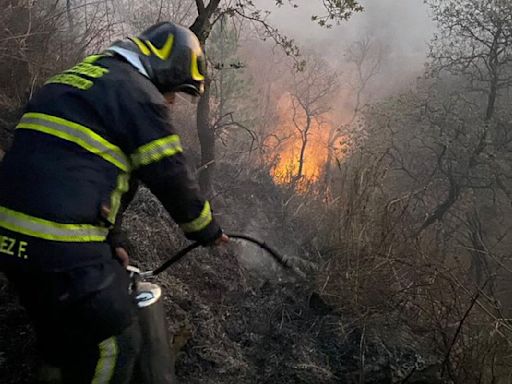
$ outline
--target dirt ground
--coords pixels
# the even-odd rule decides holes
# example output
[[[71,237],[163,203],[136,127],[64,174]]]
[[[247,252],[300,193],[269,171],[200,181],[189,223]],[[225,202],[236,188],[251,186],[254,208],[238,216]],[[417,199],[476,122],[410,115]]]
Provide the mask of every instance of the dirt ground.
[[[170,332],[181,349],[177,357],[177,376],[180,383],[234,383],[326,383],[398,383],[406,374],[436,365],[418,354],[419,346],[399,339],[390,332],[389,339],[395,339],[390,343],[378,338],[372,329],[361,330],[355,326],[357,320],[339,315],[317,295],[309,293],[298,281],[274,282],[256,279],[239,267],[233,255],[211,255],[204,251],[177,265],[170,274],[159,279],[165,293],[164,300]],[[2,280],[0,292],[2,307],[0,314],[0,375],[2,384],[34,383],[34,367],[37,361],[34,350],[34,336],[27,324],[27,318]],[[410,383],[440,383],[433,374],[419,380],[409,380]],[[388,324],[389,329],[396,329],[396,325]]]
[[[163,288],[169,334],[173,335],[174,345],[179,348],[176,365],[177,382],[191,384],[275,384],[292,384],[305,383],[323,384],[346,383],[384,384],[389,383],[430,384],[443,383],[437,378],[439,359],[431,352],[426,338],[414,336],[396,315],[368,316],[363,319],[348,308],[342,311],[331,306],[326,298],[313,290],[313,276],[303,279],[282,271],[263,253],[248,246],[236,243],[221,251],[197,249],[156,280]],[[132,240],[130,251],[133,263],[146,270],[154,268],[187,243],[181,236],[158,203],[142,191],[125,217],[126,228]],[[26,315],[4,280],[0,278],[0,384],[33,383],[37,360],[34,350],[34,336],[30,329]],[[292,244],[259,213],[257,205],[252,212],[247,208],[253,196],[248,193],[244,213],[267,226],[267,232],[274,232],[276,237],[269,242],[288,254],[294,253],[285,244]],[[248,225],[240,230],[260,236],[261,228]],[[235,223],[228,223],[228,227],[237,228]]]

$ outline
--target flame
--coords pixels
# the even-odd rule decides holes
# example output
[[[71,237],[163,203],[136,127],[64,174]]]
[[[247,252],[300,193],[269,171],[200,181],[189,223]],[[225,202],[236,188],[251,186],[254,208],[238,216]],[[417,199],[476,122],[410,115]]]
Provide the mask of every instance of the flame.
[[[271,148],[273,165],[271,175],[276,183],[283,184],[298,181],[303,185],[308,185],[318,181],[322,176],[328,157],[328,143],[329,133],[332,128],[332,124],[327,113],[312,121],[308,135],[301,176],[299,178],[300,154],[303,141],[297,126],[303,130],[306,125],[306,114],[298,107],[294,117],[294,110],[291,95],[285,94],[280,99],[277,106],[279,117],[279,125],[274,137],[267,141],[267,145]]]

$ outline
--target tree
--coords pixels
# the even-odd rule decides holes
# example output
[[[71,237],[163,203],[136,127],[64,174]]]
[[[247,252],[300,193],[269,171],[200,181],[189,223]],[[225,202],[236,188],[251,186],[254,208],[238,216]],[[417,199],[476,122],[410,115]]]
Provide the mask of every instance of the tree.
[[[265,21],[265,14],[257,8],[253,1],[249,0],[236,1],[224,0],[211,0],[206,4],[204,0],[195,0],[197,16],[190,29],[197,35],[202,45],[205,46],[215,23],[221,19],[223,15],[240,17],[258,24],[262,29],[263,35],[271,38],[291,54],[297,54],[297,49],[294,43]],[[205,92],[198,105],[197,118],[197,127],[201,150],[201,160],[203,172],[198,176],[202,190],[208,194],[211,190],[211,183],[215,160],[215,136],[210,123],[210,85],[208,81],[205,86]],[[322,4],[327,11],[327,15],[313,17],[322,25],[329,25],[328,21],[337,22],[347,19],[354,12],[362,11],[362,7],[355,0],[322,0]],[[283,0],[275,0],[277,6],[283,5]]]
[[[510,68],[512,61],[512,2],[504,0],[428,0],[434,14],[434,20],[438,23],[439,31],[435,36],[431,45],[432,71],[438,74],[445,71],[456,76],[462,76],[469,80],[470,91],[487,95],[487,100],[484,117],[486,121],[492,120],[499,91],[512,85],[512,72]]]
[[[328,149],[328,157],[325,166],[324,182],[326,191],[331,187],[332,177],[332,168],[334,159],[338,160],[337,156],[340,149],[340,140],[346,135],[350,135],[350,131],[354,128],[353,126],[356,122],[366,101],[364,96],[370,82],[379,72],[383,54],[381,46],[377,45],[369,36],[351,44],[346,52],[347,59],[346,62],[352,69],[352,73],[349,73],[349,78],[348,83],[350,91],[350,95],[353,97],[352,110],[346,121],[342,124],[333,124],[330,130],[327,143]]]
[[[215,25],[210,38],[208,49],[208,59],[210,63],[211,101],[212,108],[210,121],[216,138],[221,140],[226,150],[222,152],[222,157],[230,157],[230,162],[235,161],[240,169],[247,168],[253,153],[257,148],[257,138],[255,132],[255,123],[259,116],[255,107],[259,101],[258,95],[254,88],[254,82],[240,51],[240,41],[243,31],[243,21],[236,19],[225,16]],[[237,156],[232,156],[235,152]]]
[[[108,16],[109,9],[98,3],[90,4],[85,1],[55,1],[45,0],[35,2],[27,1],[0,0],[0,25],[4,33],[0,41],[0,133],[0,147],[7,148],[13,126],[21,107],[38,87],[50,76],[74,63],[88,51],[103,45],[103,41],[108,38],[107,32],[113,26]]]
[[[482,283],[484,277],[483,268],[489,270],[485,254],[482,250],[485,246],[485,236],[482,236],[482,228],[480,211],[486,206],[496,204],[497,198],[489,199],[489,191],[496,197],[496,191],[500,190],[507,196],[511,196],[510,172],[506,164],[512,138],[507,124],[503,124],[504,114],[499,109],[499,102],[506,100],[512,84],[512,5],[509,1],[497,0],[478,1],[474,0],[455,1],[451,0],[433,0],[429,2],[440,30],[431,44],[431,73],[442,78],[455,77],[465,82],[464,93],[466,111],[460,110],[461,119],[467,122],[466,132],[474,138],[470,143],[466,141],[465,150],[470,154],[464,167],[460,161],[455,162],[460,166],[454,167],[452,162],[445,169],[450,191],[445,198],[425,220],[422,229],[426,228],[442,218],[460,198],[469,192],[475,196],[474,206],[468,216],[466,223],[470,236],[471,245],[476,251],[472,253],[472,270],[477,282]],[[461,144],[464,136],[454,133],[451,147],[455,147],[455,142]],[[477,114],[472,121],[466,120],[476,109]],[[455,158],[459,160],[463,157],[459,153]]]
[[[292,182],[296,182],[302,180],[304,167],[306,152],[310,137],[313,128],[322,129],[323,122],[322,120],[327,112],[331,109],[334,93],[337,87],[337,75],[328,65],[325,61],[313,55],[307,57],[304,70],[293,74],[292,90],[290,94],[291,98],[291,120],[293,127],[299,135],[300,141],[300,147],[298,157],[296,160],[298,164],[296,174],[292,175]]]
[[[512,86],[512,72],[510,68],[512,61],[512,5],[509,1],[499,0],[482,1],[478,0],[428,0],[440,29],[432,41],[430,54],[431,60],[430,68],[433,75],[440,76],[452,75],[466,80],[468,85],[466,88],[468,95],[474,98],[467,103],[479,103],[479,97],[486,97],[482,114],[483,125],[477,128],[479,136],[470,158],[464,179],[471,179],[471,174],[477,167],[489,143],[489,136],[498,137],[497,132],[490,132],[496,109],[496,105],[501,91]],[[442,202],[424,223],[423,228],[427,227],[443,216],[458,198],[461,192],[460,178],[452,175],[449,179],[451,184],[451,191],[446,200]]]

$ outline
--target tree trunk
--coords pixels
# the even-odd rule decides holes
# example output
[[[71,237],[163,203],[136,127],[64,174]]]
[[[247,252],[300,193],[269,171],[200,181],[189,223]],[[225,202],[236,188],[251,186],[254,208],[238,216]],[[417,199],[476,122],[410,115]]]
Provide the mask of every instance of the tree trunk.
[[[324,174],[323,178],[324,182],[324,189],[326,193],[326,197],[328,197],[331,189],[332,179],[332,163],[334,159],[333,152],[333,148],[330,146],[328,146],[328,151],[327,158],[324,169]]]
[[[205,82],[205,91],[199,102],[197,110],[197,128],[199,140],[201,148],[201,164],[199,178],[199,183],[202,191],[206,197],[210,197],[212,188],[212,182],[215,158],[215,136],[209,121],[210,111],[210,83],[208,79]],[[199,40],[204,51],[206,42],[210,34],[212,26],[210,19],[217,10],[219,6],[220,0],[211,0],[206,7],[203,0],[196,0],[196,4],[198,16],[190,28],[195,33]]]
[[[486,122],[490,121],[494,114],[497,95],[498,89],[500,61],[500,54],[499,52],[500,46],[499,42],[502,35],[502,27],[500,24],[494,36],[494,40],[492,45],[490,49],[489,56],[488,69],[490,73],[489,93],[487,106],[485,118]]]
[[[69,29],[70,33],[73,34],[74,32],[74,22],[71,8],[72,8],[71,0],[67,0],[66,3],[66,12]]]
[[[308,134],[311,124],[311,117],[307,114],[306,121],[306,127],[304,131],[301,131],[302,139],[300,154],[299,159],[299,166],[296,178],[299,180],[302,178],[305,158],[305,153],[308,142]]]
[[[493,78],[491,80],[488,98],[487,108],[486,110],[485,121],[488,122],[492,119],[494,115],[497,96],[498,88],[498,76],[497,74],[493,74]]]
[[[205,196],[210,197],[211,193],[213,174],[215,166],[215,139],[214,132],[209,122],[210,108],[209,102],[210,100],[210,81],[205,81],[205,91],[199,102],[197,110],[197,126],[198,134],[201,150],[201,163],[199,177],[199,183],[202,191]]]

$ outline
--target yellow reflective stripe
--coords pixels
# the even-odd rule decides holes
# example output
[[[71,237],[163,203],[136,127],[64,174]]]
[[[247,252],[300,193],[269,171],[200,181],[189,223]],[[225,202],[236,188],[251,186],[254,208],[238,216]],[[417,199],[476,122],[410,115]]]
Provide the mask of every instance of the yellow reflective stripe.
[[[135,37],[131,37],[130,40],[132,40],[137,46],[141,52],[142,53],[146,56],[150,56],[151,55],[151,51],[149,49],[139,38]]]
[[[93,78],[99,78],[110,72],[108,69],[89,63],[83,62],[78,64],[70,69],[66,70],[65,73],[75,73],[80,75],[84,75]]]
[[[114,375],[114,371],[116,366],[118,353],[118,348],[115,336],[105,340],[99,344],[99,354],[100,354],[97,365],[96,364],[95,374],[92,381],[92,384],[109,384]]]
[[[96,55],[91,55],[86,57],[83,61],[83,63],[86,63],[93,64],[98,60],[103,57],[105,57],[105,55],[98,54]]]
[[[67,224],[59,223],[35,217],[0,206],[0,227],[4,228],[8,230],[30,236],[49,240],[65,242],[100,242],[105,240],[108,234],[108,229],[86,224]]]
[[[192,52],[191,61],[191,76],[193,80],[200,81],[204,81],[205,79],[204,75],[202,75],[199,71],[197,54],[194,52]]]
[[[203,209],[200,214],[198,218],[188,223],[180,224],[180,228],[186,233],[195,232],[199,231],[207,227],[211,222],[213,218],[210,205],[208,201],[205,204]]]
[[[44,83],[47,84],[63,84],[72,86],[81,90],[88,90],[95,84],[91,81],[83,78],[77,75],[68,73],[62,73],[64,74],[59,74],[52,77]]]
[[[152,42],[148,40],[143,41],[137,37],[132,37],[130,38],[137,46],[141,52],[146,56],[150,56],[152,53],[160,59],[163,60],[167,60],[171,54],[174,41],[174,35],[170,34],[167,39],[162,48],[158,48],[152,44]]]
[[[123,194],[129,190],[129,183],[130,175],[126,173],[120,173],[117,178],[117,182],[116,189],[112,192],[110,204],[111,210],[108,216],[108,220],[110,224],[115,224],[116,217],[120,207]]]
[[[90,129],[79,124],[54,116],[38,113],[25,113],[16,128],[19,129],[29,129],[41,132],[58,137],[64,140],[70,141],[80,146],[89,152],[101,157],[105,160],[111,163],[125,172],[130,171],[130,161],[119,147],[109,142]]]
[[[171,135],[164,138],[155,140],[140,147],[131,155],[131,161],[134,168],[135,168],[159,161],[164,158],[183,152],[179,136],[177,135]]]
[[[156,48],[151,42],[147,40],[145,41],[147,45],[148,45],[150,49],[156,56],[162,60],[167,60],[170,56],[172,50],[174,39],[174,35],[170,34],[167,39],[167,40],[164,44],[160,49]]]

